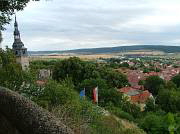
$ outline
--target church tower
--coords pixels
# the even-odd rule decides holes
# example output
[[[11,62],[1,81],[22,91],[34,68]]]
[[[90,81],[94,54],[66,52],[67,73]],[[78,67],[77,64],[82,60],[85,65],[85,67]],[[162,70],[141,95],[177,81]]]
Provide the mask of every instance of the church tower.
[[[15,17],[14,30],[14,42],[12,47],[16,57],[16,62],[20,64],[23,70],[27,70],[29,66],[29,61],[28,57],[27,48],[25,48],[23,42],[21,40],[20,33],[18,29],[18,24],[16,19],[16,15]]]

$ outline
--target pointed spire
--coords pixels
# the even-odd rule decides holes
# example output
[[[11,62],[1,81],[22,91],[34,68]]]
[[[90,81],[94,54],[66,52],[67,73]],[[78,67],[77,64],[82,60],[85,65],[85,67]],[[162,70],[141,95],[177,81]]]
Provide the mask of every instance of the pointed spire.
[[[14,26],[18,28],[18,22],[17,24],[16,13],[15,16],[15,21]]]
[[[16,17],[16,14],[15,16],[14,29],[14,43],[16,47],[18,45],[20,47],[24,46],[24,45],[21,40],[20,33],[18,29],[18,25]]]

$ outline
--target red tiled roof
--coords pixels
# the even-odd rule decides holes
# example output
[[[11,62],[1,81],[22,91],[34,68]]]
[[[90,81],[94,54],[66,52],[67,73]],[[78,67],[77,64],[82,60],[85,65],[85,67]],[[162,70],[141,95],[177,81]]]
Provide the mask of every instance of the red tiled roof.
[[[135,70],[128,72],[127,77],[128,77],[128,81],[132,83],[138,83],[139,81],[142,77],[143,76],[142,73],[138,72],[140,71],[133,71]]]
[[[137,90],[131,87],[123,87],[125,88],[121,88],[120,91],[122,93],[127,93],[132,90]]]
[[[120,89],[119,91],[122,93],[126,94],[130,96],[132,104],[133,103],[145,103],[151,95],[151,93],[147,90],[144,91],[139,89],[143,88],[140,86],[138,88],[130,87],[125,87]],[[134,93],[134,91],[138,92],[134,95],[132,93]],[[130,94],[131,93],[131,96]]]
[[[137,90],[144,90],[144,87],[140,85],[135,85],[137,86],[130,86],[133,88]]]
[[[40,86],[44,86],[47,82],[48,81],[42,80],[38,80],[37,79],[36,84]]]
[[[141,93],[137,95],[133,96],[131,96],[131,101],[134,103],[145,103],[151,95],[151,93],[147,90],[146,90]]]

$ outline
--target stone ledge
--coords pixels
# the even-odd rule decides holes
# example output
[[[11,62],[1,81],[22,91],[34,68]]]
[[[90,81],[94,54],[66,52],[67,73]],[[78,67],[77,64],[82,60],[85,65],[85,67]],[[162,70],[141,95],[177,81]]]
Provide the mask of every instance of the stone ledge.
[[[54,116],[47,111],[40,107],[38,105],[33,102],[22,96],[17,93],[5,88],[1,87],[0,88],[0,113],[6,117],[12,124],[14,126],[23,134],[74,134],[74,133],[71,129],[66,126],[59,120]]]

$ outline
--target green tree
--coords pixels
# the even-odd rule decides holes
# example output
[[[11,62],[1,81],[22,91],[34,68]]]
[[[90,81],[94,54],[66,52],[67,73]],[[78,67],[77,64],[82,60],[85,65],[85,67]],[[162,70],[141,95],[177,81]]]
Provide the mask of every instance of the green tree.
[[[167,112],[178,112],[180,109],[180,92],[175,90],[167,90],[163,89],[165,90],[161,90],[158,95],[157,99],[157,103],[160,107],[161,105],[161,108]]]
[[[124,67],[129,68],[129,64],[126,62],[122,62],[124,63],[120,64],[120,67]]]
[[[104,89],[100,90],[99,95],[99,105],[103,107],[105,107],[109,105],[110,104],[111,104],[116,107],[121,107],[123,104],[124,103],[123,99],[123,95],[119,92],[118,93],[117,89],[113,88],[106,88],[108,89]]]
[[[107,85],[111,88],[111,87],[115,87],[119,88],[128,85],[128,81],[125,75],[122,74],[113,70],[113,69],[102,66],[95,65],[94,63],[87,62],[83,61],[76,57],[71,57],[73,58],[66,59],[57,63],[54,68],[53,75],[53,79],[60,81],[68,77],[72,79],[75,85],[76,86],[80,84],[83,80],[88,79],[102,79],[106,80]]]
[[[157,95],[162,86],[166,85],[165,84],[164,80],[162,79],[158,76],[149,76],[145,81],[145,88],[149,90],[153,95]]]
[[[101,78],[106,80],[109,87],[119,88],[123,87],[127,85],[129,85],[128,81],[126,76],[119,72],[117,72],[111,69],[107,68],[101,68],[100,71]]]
[[[34,101],[35,101],[42,106],[49,109],[50,110],[52,110],[52,108],[58,106],[58,105],[62,105],[70,102],[76,99],[78,99],[78,94],[74,91],[73,90],[73,85],[70,79],[65,79],[67,80],[60,82],[62,83],[58,83],[55,81],[49,81],[46,85],[44,89],[42,94],[41,95],[36,97],[35,99],[34,97]]]
[[[33,84],[34,80],[33,76],[29,74],[31,73],[23,71],[20,65],[16,63],[15,55],[13,53],[11,49],[7,48],[6,49],[5,51],[3,50],[0,51],[0,57],[1,63],[0,72],[0,76],[4,76],[2,77],[0,77],[0,85],[8,88],[15,91],[21,92],[23,86],[27,87],[27,84]]]
[[[177,88],[175,83],[171,81],[167,81],[165,87],[165,88],[169,90],[173,90]]]
[[[161,109],[160,108],[156,103],[155,105],[155,99],[153,98],[151,98],[146,101],[145,110],[147,112],[155,112]]]
[[[178,88],[180,87],[180,74],[179,74],[175,76],[170,80],[175,83]]]
[[[169,134],[174,134],[176,127],[176,123],[174,117],[174,115],[172,113],[168,113],[167,115],[167,119],[168,125]]]
[[[130,102],[125,99],[124,99],[121,106],[121,109],[126,112],[130,114],[135,118],[139,118],[141,115],[141,111],[140,107],[135,104],[130,103]]]
[[[95,64],[87,62],[87,63],[84,64],[83,71],[82,73],[83,79],[91,79],[89,78],[95,79],[99,79],[100,78],[100,74],[97,69],[97,66]]]
[[[0,77],[0,82],[1,86],[3,86],[9,88],[13,90],[19,90],[20,86],[21,87],[23,80],[23,72],[21,71],[21,67],[17,64],[16,64],[15,60],[15,56],[14,56],[12,51],[8,48],[5,50],[7,51],[1,50],[0,54],[1,64],[0,72],[0,76],[4,76],[2,77]]]
[[[68,77],[71,78],[75,85],[79,85],[77,84],[80,83],[84,78],[83,79],[84,71],[83,73],[84,67],[84,62],[79,59],[80,58],[74,57],[70,57],[72,58],[66,59],[57,63],[54,68],[53,73],[53,77],[54,79],[59,81],[63,80]]]
[[[11,18],[10,19],[11,15],[12,15],[16,12],[15,11],[23,10],[26,5],[30,0],[0,0],[0,44],[2,40],[2,35],[1,31],[4,30],[5,30],[5,29],[4,25],[8,24],[10,22]],[[35,1],[40,1],[38,0],[32,0]]]
[[[23,9],[29,1],[30,0],[1,0],[0,3],[0,30],[3,30],[4,29],[3,25],[9,23],[10,19],[10,17],[17,9],[17,11],[22,10],[23,10]]]
[[[148,133],[146,134],[167,134],[169,133],[166,125],[165,124],[163,117],[157,115],[153,113],[148,113],[146,116],[139,121],[139,126],[144,130]]]

